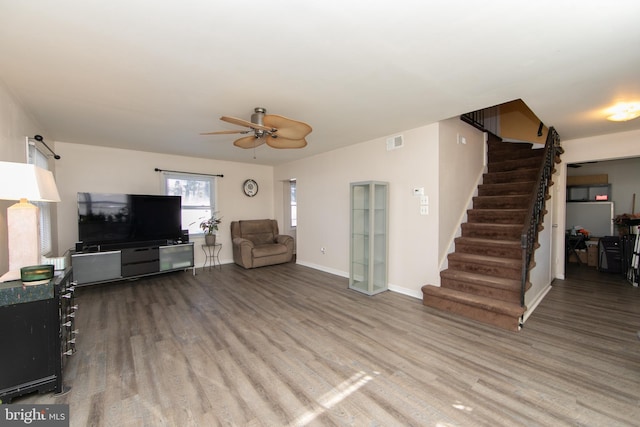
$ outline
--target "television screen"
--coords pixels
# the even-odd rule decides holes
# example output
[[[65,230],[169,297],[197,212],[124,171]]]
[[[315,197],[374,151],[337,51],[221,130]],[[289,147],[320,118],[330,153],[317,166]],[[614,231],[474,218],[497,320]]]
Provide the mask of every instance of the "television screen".
[[[134,195],[131,196],[132,226],[132,240],[139,241],[169,239],[177,239],[181,237],[181,196]]]
[[[83,192],[78,194],[78,224],[79,240],[85,245],[94,245],[179,239],[181,235],[181,196],[140,195],[99,193],[91,193]]]

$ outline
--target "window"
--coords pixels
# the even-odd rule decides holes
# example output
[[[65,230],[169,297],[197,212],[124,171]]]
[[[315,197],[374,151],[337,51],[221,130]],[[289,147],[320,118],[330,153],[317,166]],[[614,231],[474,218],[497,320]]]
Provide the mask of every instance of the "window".
[[[215,199],[216,182],[215,177],[209,176],[188,174],[172,173],[164,172],[164,193],[167,195],[177,195],[182,197],[182,229],[188,229],[190,235],[204,234],[199,224],[204,220],[210,218],[215,210]]]
[[[32,201],[31,203],[39,208],[40,247],[42,256],[51,254],[53,250],[52,233],[52,223],[51,202],[44,202]],[[36,147],[35,144],[27,140],[27,148],[28,157],[27,162],[43,169],[49,170],[47,156]]]
[[[296,189],[296,180],[291,180],[290,183],[290,195],[291,217],[291,228],[295,228],[297,225],[297,212]]]

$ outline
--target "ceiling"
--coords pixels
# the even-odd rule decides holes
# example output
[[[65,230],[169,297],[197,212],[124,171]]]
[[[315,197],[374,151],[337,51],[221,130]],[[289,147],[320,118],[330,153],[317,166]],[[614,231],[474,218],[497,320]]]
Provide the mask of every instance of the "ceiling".
[[[362,1],[238,0],[234,1],[122,0],[100,1],[0,0],[0,78],[40,127],[46,141],[60,141],[272,165],[284,163],[351,144],[392,135],[478,109],[521,98],[547,126],[555,126],[563,140],[640,129],[640,118],[619,124],[604,120],[603,110],[618,101],[640,101],[640,4],[637,0],[599,1],[535,1],[514,3],[510,0],[486,2],[479,7],[472,1]],[[231,145],[236,135],[200,136],[199,132],[239,129],[218,119],[222,114],[248,120],[255,107],[308,123],[313,127],[306,149],[277,151],[264,145],[254,150],[244,150]]]

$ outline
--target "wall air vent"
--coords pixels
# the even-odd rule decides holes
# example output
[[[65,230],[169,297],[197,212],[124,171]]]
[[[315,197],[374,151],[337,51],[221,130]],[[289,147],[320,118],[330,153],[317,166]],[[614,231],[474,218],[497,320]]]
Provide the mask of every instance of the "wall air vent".
[[[393,137],[387,138],[386,143],[387,151],[395,150],[396,149],[403,147],[404,144],[402,135],[398,135]]]

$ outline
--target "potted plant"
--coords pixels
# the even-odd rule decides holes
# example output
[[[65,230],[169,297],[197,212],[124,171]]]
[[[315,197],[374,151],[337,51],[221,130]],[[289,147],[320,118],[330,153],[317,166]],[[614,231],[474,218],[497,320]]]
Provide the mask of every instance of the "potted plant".
[[[216,242],[216,234],[213,232],[218,230],[218,225],[221,223],[222,219],[216,216],[217,212],[214,212],[210,218],[201,222],[199,227],[204,231],[205,235],[205,245],[214,245]]]

